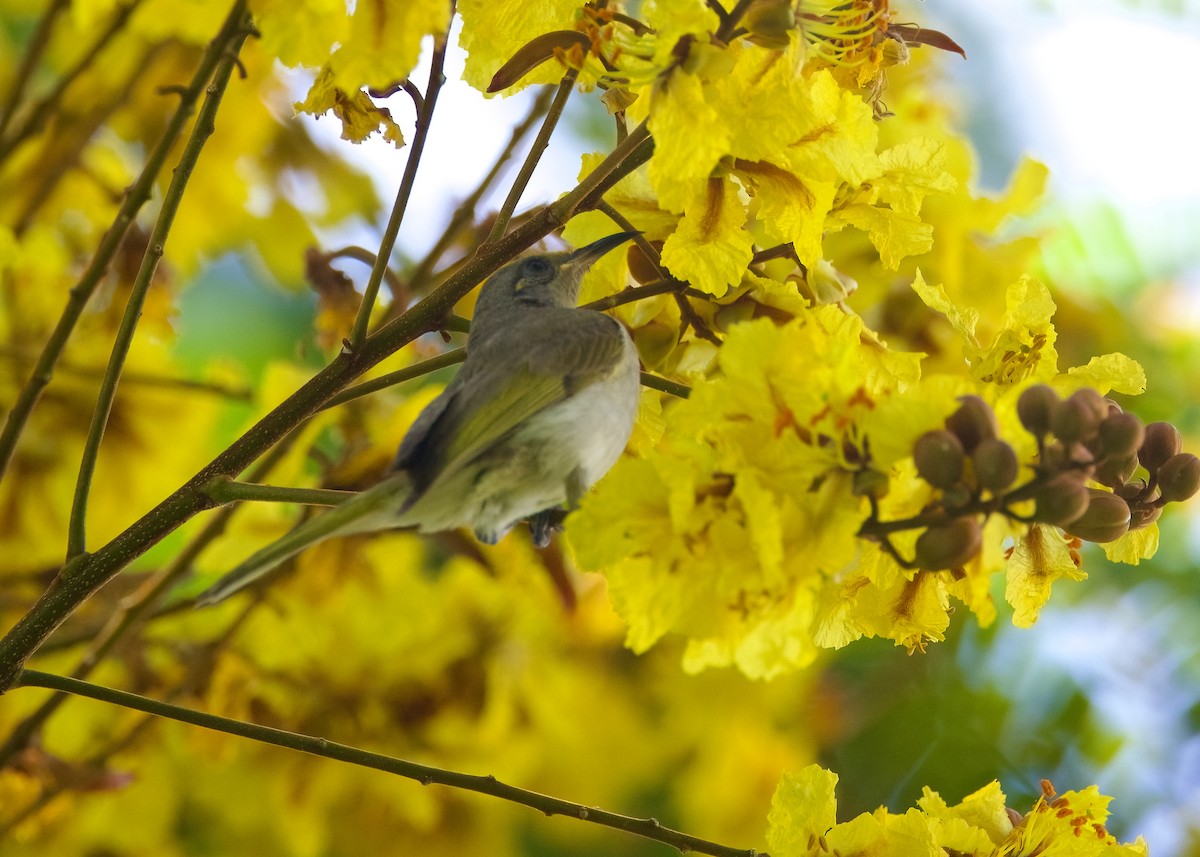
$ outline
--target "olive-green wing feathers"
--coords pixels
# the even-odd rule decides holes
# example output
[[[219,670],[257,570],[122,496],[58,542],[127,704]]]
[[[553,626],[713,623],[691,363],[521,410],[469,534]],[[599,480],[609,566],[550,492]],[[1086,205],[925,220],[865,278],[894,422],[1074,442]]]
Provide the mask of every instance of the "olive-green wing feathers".
[[[622,362],[627,336],[616,320],[596,312],[564,309],[560,312],[540,312],[517,320],[500,340],[471,355],[472,371],[460,373],[457,390],[446,389],[445,400],[420,429],[421,437],[406,437],[395,466],[414,469],[425,484],[470,462],[527,419],[613,372]],[[426,466],[434,471],[420,477]]]

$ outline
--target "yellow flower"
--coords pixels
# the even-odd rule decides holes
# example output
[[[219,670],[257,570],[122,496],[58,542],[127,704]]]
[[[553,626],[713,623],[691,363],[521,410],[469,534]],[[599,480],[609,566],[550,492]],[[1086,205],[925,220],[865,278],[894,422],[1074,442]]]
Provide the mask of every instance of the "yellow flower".
[[[854,537],[865,516],[864,501],[852,493],[854,462],[869,454],[885,470],[903,458],[932,415],[954,408],[944,384],[920,390],[915,356],[890,352],[876,344],[863,348],[863,322],[834,307],[821,307],[782,327],[765,320],[734,325],[719,352],[720,374],[695,386],[689,400],[668,407],[663,441],[643,459],[623,459],[569,521],[569,533],[581,565],[605,571],[616,608],[629,625],[628,645],[642,652],[671,630],[689,638],[684,665],[690,670],[732,663],[750,675],[767,676],[811,663],[819,646],[840,645],[856,636],[882,634],[912,647],[940,637],[948,617],[946,582],[937,576],[904,577],[889,559],[866,559]],[[916,489],[907,502],[914,514],[928,491],[914,475],[905,483]],[[898,513],[905,491],[898,488],[887,510]]]
[[[399,148],[405,144],[401,132],[388,110],[377,106],[364,91],[357,89],[346,90],[339,85],[336,73],[328,65],[319,74],[304,100],[294,105],[295,110],[319,116],[331,110],[343,125],[342,139],[357,143],[364,141],[373,133],[380,131],[384,139]]]
[[[801,29],[815,54],[827,62],[843,65],[856,65],[868,60],[880,34],[886,32],[890,17],[889,0],[853,0],[849,3],[838,0],[817,0],[803,5],[799,18]]]
[[[1100,795],[1096,785],[1079,792],[1071,791],[1054,800],[1052,788],[1016,826],[996,781],[966,797],[960,804],[951,807],[936,793],[926,787],[916,807],[898,815],[882,808],[841,823],[836,823],[835,775],[813,764],[797,774],[785,774],[780,780],[768,819],[768,843],[773,857],[813,857],[820,854],[858,854],[919,855],[950,853],[983,857],[1051,854],[1060,857],[1136,857],[1147,853],[1144,841],[1119,844],[1104,826],[1110,798]]]

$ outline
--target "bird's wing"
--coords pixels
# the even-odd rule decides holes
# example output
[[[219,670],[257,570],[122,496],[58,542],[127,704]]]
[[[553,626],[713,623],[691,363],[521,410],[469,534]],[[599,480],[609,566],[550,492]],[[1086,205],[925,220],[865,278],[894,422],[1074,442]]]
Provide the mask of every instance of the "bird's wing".
[[[423,409],[405,435],[389,469],[394,470],[405,469],[426,439],[434,425],[454,400],[469,375],[469,368],[464,366],[442,393]]]
[[[394,473],[365,491],[351,497],[336,507],[305,520],[281,538],[265,546],[221,578],[198,597],[196,606],[206,606],[221,601],[250,584],[307,547],[333,537],[383,529],[395,525],[398,512],[411,493],[412,481],[407,473]]]
[[[532,416],[606,376],[619,366],[625,353],[627,335],[616,320],[597,312],[565,309],[555,318],[532,312],[517,323],[482,358],[480,366],[464,384],[458,398],[440,415],[446,426],[447,445],[440,452],[445,465],[438,474],[449,473],[493,446],[500,438]],[[514,366],[512,352],[522,354]]]

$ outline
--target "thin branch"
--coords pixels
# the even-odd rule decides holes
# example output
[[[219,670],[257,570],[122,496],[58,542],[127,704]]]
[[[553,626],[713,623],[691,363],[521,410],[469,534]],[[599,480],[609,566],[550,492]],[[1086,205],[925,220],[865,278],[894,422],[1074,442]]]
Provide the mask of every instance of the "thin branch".
[[[418,264],[409,278],[410,286],[415,290],[419,291],[432,270],[453,242],[459,231],[476,213],[480,201],[489,190],[511,158],[517,146],[546,111],[556,90],[544,86],[526,116],[512,131],[509,141],[502,150],[489,171],[470,194],[464,198],[452,215],[445,229],[433,247]],[[403,311],[404,307],[399,307],[397,311]]]
[[[574,87],[579,71],[573,68],[567,70],[559,84],[553,100],[534,141],[498,213],[486,243],[494,243],[503,235],[524,191],[546,148]]]
[[[257,597],[246,602],[234,619],[218,636],[206,642],[198,655],[190,660],[185,677],[165,697],[170,700],[195,689],[198,683],[198,677],[211,673],[214,657],[223,645],[229,641],[245,623],[253,610],[263,603],[263,599]],[[81,763],[80,768],[98,770],[114,755],[131,746],[157,719],[147,713],[121,735],[110,739]],[[55,797],[70,788],[70,783],[60,783],[47,786],[37,798],[12,817],[0,823],[0,839],[28,818],[34,815],[48,804]],[[47,701],[56,707],[71,696],[63,692],[56,692]]]
[[[348,347],[351,352],[358,351],[366,337],[371,315],[384,274],[404,216],[427,139],[440,90],[446,80],[443,70],[448,38],[444,34],[435,44],[426,92],[419,102],[415,133],[397,195],[369,280],[348,340]]]
[[[600,198],[595,207],[626,231],[638,231],[634,240],[660,277],[667,277],[668,273],[661,265],[660,253],[616,208]],[[683,323],[680,333],[681,337],[690,325],[700,337],[718,345],[720,341],[703,322],[687,300],[688,290],[685,283],[679,282],[678,288],[667,290],[673,292]]]
[[[663,392],[681,398],[689,398],[692,389],[685,385],[645,372],[640,372],[640,382],[643,386]]]
[[[168,389],[176,389],[207,394],[240,401],[248,401],[254,398],[254,390],[248,387],[233,386],[217,382],[139,372],[125,372],[122,377],[123,383]],[[79,378],[94,379],[102,378],[104,373],[98,368],[81,366],[64,361],[57,366],[59,371]],[[14,349],[0,347],[0,358],[20,364],[27,364],[33,362],[32,358]]]
[[[385,87],[368,87],[367,92],[372,98],[379,99],[384,99],[388,98],[404,89],[405,84],[409,82],[407,78],[394,82]]]
[[[71,674],[73,678],[84,680],[125,636],[140,624],[182,576],[190,572],[194,563],[207,547],[223,533],[237,506],[227,506],[215,514],[162,570],[149,576],[134,592],[122,599],[104,624],[96,630],[90,645]],[[26,747],[33,736],[68,698],[63,692],[52,696],[17,725],[0,747],[0,768],[4,767],[12,757]],[[250,479],[264,479],[284,456],[300,432],[292,432],[254,467]]]
[[[25,203],[13,220],[12,232],[19,237],[29,230],[41,209],[51,200],[58,186],[75,170],[91,177],[111,196],[114,203],[120,200],[121,192],[105,185],[91,168],[81,162],[91,140],[105,125],[117,111],[130,103],[131,95],[143,80],[155,57],[166,49],[167,42],[157,42],[146,45],[137,61],[121,63],[128,70],[121,82],[105,89],[109,97],[106,103],[97,99],[85,105],[67,121],[60,122],[46,138],[46,144],[40,151],[39,159],[26,170],[37,178],[32,187],[25,195]]]
[[[335,506],[354,496],[357,492],[341,490],[287,487],[234,481],[226,477],[215,477],[205,491],[213,501],[221,505],[242,501],[277,502],[295,503],[304,505]]]
[[[752,258],[750,264],[755,265],[779,258],[788,258],[794,261],[799,267],[804,268],[797,255],[792,242],[786,242],[772,247],[757,251]]]
[[[108,26],[72,67],[61,76],[53,89],[30,107],[22,124],[7,138],[3,137],[4,122],[0,119],[0,161],[4,160],[20,143],[40,130],[68,87],[90,66],[124,26],[141,0],[133,0],[117,10]]]
[[[378,263],[378,256],[365,248],[356,246],[349,246],[323,254],[326,260],[330,261],[336,258],[349,258],[363,263],[374,268]],[[385,264],[382,278],[386,281],[396,303],[403,304],[407,302],[407,290],[393,270]]]
[[[706,6],[717,15],[719,20],[722,25],[728,20],[729,14],[717,0],[706,0]]]
[[[653,152],[653,142],[643,122],[573,189],[553,203],[537,211],[495,243],[482,246],[421,302],[368,337],[357,354],[342,353],[186,482],[102,548],[70,561],[35,603],[0,642],[0,694],[13,686],[25,661],[76,608],[135,559],[197,513],[214,506],[202,489],[216,474],[235,476],[357,377],[423,333],[438,329],[455,304],[480,282],[569,219],[577,211],[594,205],[607,189],[647,161]]]
[[[705,299],[711,296],[689,289],[684,281],[672,281],[677,284],[674,288],[662,289],[652,294],[672,292],[680,312],[683,325],[680,332],[681,337],[689,325],[700,337],[720,346],[720,340],[705,324],[687,300],[688,295],[697,295]],[[624,230],[638,232],[633,240],[661,278],[669,278],[668,272],[662,267],[660,253],[631,222],[614,207],[601,198],[595,205],[595,209],[602,212]],[[636,297],[628,297],[618,303],[640,299],[640,295]],[[616,297],[627,296],[628,293],[622,293]]]
[[[722,42],[728,42],[733,35],[736,28],[742,17],[755,0],[738,0],[734,8],[724,15],[715,36]]]
[[[680,333],[681,338],[689,325],[695,331],[697,336],[716,345],[721,345],[721,340],[705,323],[688,301],[684,294],[676,292],[674,296],[683,321],[683,326]]]
[[[466,348],[457,348],[435,357],[346,389],[326,401],[320,410],[331,408],[389,387],[462,362],[466,356]]]
[[[653,152],[654,144],[645,120],[616,145],[608,157],[583,179],[573,191],[549,206],[550,212],[564,223],[578,210],[597,207],[605,192],[618,181],[650,158]]]
[[[409,78],[398,83],[395,91],[403,91],[411,97],[415,108],[418,113],[424,111],[425,102],[425,98]]]
[[[635,818],[572,802],[506,784],[489,775],[475,775],[438,768],[371,752],[325,739],[235,720],[151,699],[135,694],[39,671],[23,670],[18,679],[19,686],[49,688],[144,712],[211,730],[388,773],[416,781],[424,785],[438,784],[495,797],[532,808],[547,816],[560,815],[623,831],[672,846],[682,852],[694,852],[721,857],[769,857],[753,849],[737,849],[667,828],[653,818]]]
[[[580,308],[603,311],[622,305],[660,295],[678,292],[684,289],[686,284],[671,277],[664,278],[638,287],[627,288],[615,294],[585,304]]]
[[[641,231],[637,229],[626,217],[607,201],[600,199],[594,208],[605,215],[624,231],[635,233],[633,240],[651,264],[660,278],[668,277],[668,272],[662,268],[660,253],[650,242]]]
[[[86,550],[86,512],[89,492],[102,439],[111,411],[121,373],[141,314],[143,304],[164,251],[164,247],[187,185],[204,145],[215,129],[215,117],[232,74],[238,50],[249,34],[248,20],[240,20],[219,62],[190,136],[185,146],[164,197],[158,217],[149,237],[149,243],[133,285],[119,328],[85,443],[70,517],[67,552],[68,561]]]
[[[40,355],[31,375],[14,402],[0,434],[0,479],[2,479],[20,436],[42,392],[51,380],[55,367],[81,315],[140,209],[149,199],[157,176],[220,59],[239,26],[245,9],[245,0],[237,0],[221,31],[209,46],[193,78],[139,176],[131,187],[111,226],[104,236],[90,264],[79,280],[70,290],[67,304]]]
[[[29,46],[13,79],[11,88],[3,106],[0,110],[0,138],[7,129],[19,107],[25,89],[40,59],[48,44],[56,19],[69,5],[69,0],[52,0],[36,27],[30,39]]]

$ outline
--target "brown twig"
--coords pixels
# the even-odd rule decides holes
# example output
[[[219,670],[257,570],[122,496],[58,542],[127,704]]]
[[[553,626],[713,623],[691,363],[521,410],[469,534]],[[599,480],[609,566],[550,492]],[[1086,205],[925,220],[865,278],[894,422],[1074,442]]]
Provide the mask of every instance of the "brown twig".
[[[384,232],[371,274],[364,290],[364,295],[347,342],[348,349],[353,352],[358,350],[366,337],[371,313],[405,214],[430,129],[439,93],[446,80],[443,71],[448,35],[444,33],[435,43],[425,95],[419,101],[413,96],[418,108],[415,132],[393,208]]]
[[[165,195],[123,315],[86,439],[68,526],[67,561],[84,553],[86,542],[86,512],[91,483],[103,436],[111,411],[121,373],[142,311],[142,306],[164,252],[164,247],[187,185],[204,145],[215,130],[215,117],[234,67],[234,56],[247,36],[247,21],[241,20],[221,57],[192,131]]]
[[[30,38],[28,48],[17,70],[4,105],[0,109],[0,138],[2,138],[18,109],[25,89],[39,61],[49,42],[56,19],[69,5],[69,0],[53,0],[43,14]]]
[[[561,116],[578,76],[578,69],[568,69],[560,83],[537,135],[496,217],[486,243],[494,243],[503,235],[519,201],[541,157],[549,143],[550,138]]]
[[[77,323],[141,207],[149,200],[156,178],[213,72],[244,11],[244,0],[237,0],[221,31],[209,46],[190,84],[137,179],[131,187],[111,226],[102,239],[87,269],[70,291],[67,303],[43,349],[28,380],[19,393],[0,431],[0,479],[2,479],[20,436],[42,392],[49,383],[56,366]]]
[[[421,290],[434,267],[454,241],[460,229],[475,216],[480,201],[489,190],[511,158],[517,146],[546,111],[556,90],[545,86],[532,104],[527,115],[513,130],[507,143],[488,172],[471,193],[463,199],[452,215],[444,231],[435,244],[414,269],[409,279],[412,288],[417,291]],[[401,306],[396,312],[404,310]]]
[[[654,818],[636,818],[569,801],[506,784],[489,775],[477,775],[448,770],[371,752],[325,739],[226,718],[90,683],[37,671],[25,670],[18,676],[21,687],[42,687],[62,691],[204,728],[400,776],[427,785],[438,784],[495,797],[532,808],[547,816],[560,815],[619,830],[670,845],[683,853],[693,852],[722,857],[769,857],[753,849],[738,849],[696,837],[666,827]]]
[[[4,160],[23,141],[40,131],[67,89],[83,72],[87,70],[125,25],[140,0],[134,0],[118,9],[106,28],[70,69],[62,74],[53,89],[29,108],[21,125],[5,138],[4,133],[6,122],[10,117],[7,112],[0,120],[0,161]]]

